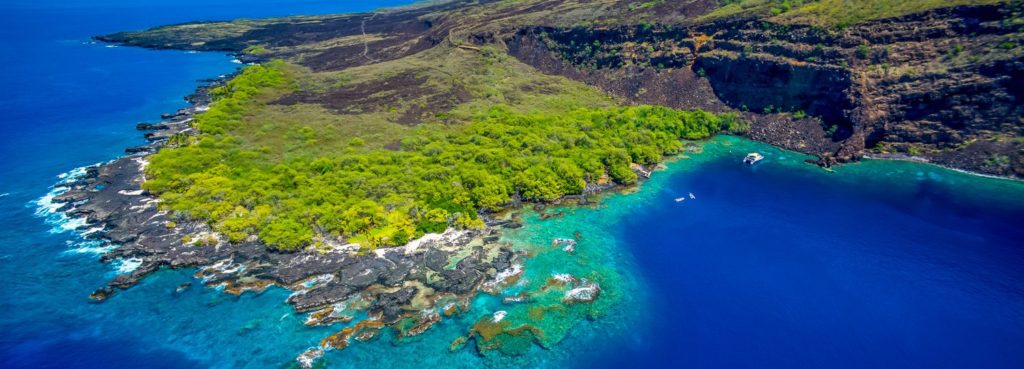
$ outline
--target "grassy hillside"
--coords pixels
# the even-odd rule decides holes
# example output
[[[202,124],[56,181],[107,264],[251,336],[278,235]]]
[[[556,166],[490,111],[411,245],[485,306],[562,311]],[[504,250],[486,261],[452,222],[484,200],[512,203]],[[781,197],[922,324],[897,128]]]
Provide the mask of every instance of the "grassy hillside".
[[[565,81],[565,102],[550,103],[560,95],[556,92],[538,97],[523,96],[520,105],[492,104],[483,100],[498,97],[509,84],[524,83],[521,76],[498,75],[496,84],[477,92],[483,98],[453,110],[454,121],[427,121],[415,127],[399,127],[378,116],[358,114],[351,120],[309,105],[288,111],[270,102],[280,96],[301,90],[303,84],[322,81],[279,60],[263,66],[251,66],[226,86],[215,90],[216,102],[193,122],[200,135],[175,137],[173,145],[152,156],[145,188],[159,194],[165,207],[181,216],[206,220],[235,243],[255,237],[281,250],[292,250],[310,245],[324,246],[339,242],[356,242],[366,249],[405,243],[425,233],[441,231],[449,227],[479,227],[478,210],[498,210],[518,200],[547,201],[582,192],[588,184],[632,184],[638,180],[630,165],[655,163],[681,149],[680,139],[702,139],[735,123],[731,118],[655,107],[616,108],[604,107],[604,97]],[[596,107],[580,106],[589,96],[597,99]]]
[[[544,74],[507,54],[506,44],[522,27],[549,26],[605,32],[612,37],[631,38],[630,28],[648,32],[656,22],[707,22],[726,17],[759,17],[776,23],[804,23],[824,27],[838,27],[950,5],[992,3],[996,0],[904,1],[870,0],[824,0],[556,1],[534,0],[477,3],[443,2],[375,13],[179,25],[110,36],[111,40],[156,47],[232,50],[275,63],[250,67],[226,87],[216,90],[216,103],[193,122],[200,134],[176,137],[151,160],[146,188],[160,195],[165,207],[181,218],[204,219],[235,242],[257,238],[282,250],[355,242],[367,249],[401,244],[424,233],[446,228],[479,226],[479,212],[498,210],[522,201],[548,201],[582,192],[587,185],[628,184],[636,182],[636,165],[650,165],[679,150],[681,140],[705,138],[720,130],[738,127],[733,117],[647,106],[622,108],[629,96],[614,98],[604,91],[569,78]],[[685,56],[692,55],[683,32],[648,35],[656,40],[642,48],[653,55],[657,46],[679,51],[673,68],[633,66],[598,71],[595,63],[587,71],[567,70],[568,76],[579,80],[615,74],[609,90],[646,92],[644,86],[666,81],[665,99],[702,88],[710,91],[709,77],[691,69]],[[817,45],[809,61],[825,56],[838,60],[844,58],[842,49]],[[601,40],[567,40],[569,47],[602,45]],[[549,50],[537,47],[535,63],[544,63]],[[748,53],[749,44],[736,44],[730,53]],[[811,52],[790,44],[789,56]],[[709,93],[697,95],[690,103],[716,98]],[[870,48],[852,62],[865,64]],[[801,61],[785,67],[806,68],[809,63]],[[823,134],[812,124],[808,137]],[[639,51],[632,40],[618,40]],[[641,27],[613,27],[641,23]]]
[[[753,17],[763,17],[776,23],[806,24],[824,27],[846,27],[869,21],[906,15],[938,8],[965,5],[979,5],[1003,3],[1011,0],[723,0],[721,7],[702,17],[701,20],[706,21],[736,16]]]
[[[974,5],[995,4],[1009,1],[1007,0],[866,0],[818,0],[795,8],[791,11],[780,14],[772,19],[787,23],[796,23],[823,26],[845,27],[864,22],[886,18],[897,17],[943,7],[948,7],[964,5]]]

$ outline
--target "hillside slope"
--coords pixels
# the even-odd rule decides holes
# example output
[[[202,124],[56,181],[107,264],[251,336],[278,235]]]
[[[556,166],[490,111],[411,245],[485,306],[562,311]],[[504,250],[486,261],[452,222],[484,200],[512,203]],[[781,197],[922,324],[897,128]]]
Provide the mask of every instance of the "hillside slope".
[[[527,1],[448,1],[362,14],[187,24],[104,36],[100,40],[150,47],[240,52],[256,60],[278,57],[309,69],[309,81],[356,79],[360,84],[335,87],[323,85],[284,101],[318,104],[342,115],[385,108],[400,113],[383,120],[408,125],[439,119],[460,106],[516,102],[519,95],[541,95],[560,90],[564,84],[538,74],[559,75],[594,86],[623,102],[741,112],[752,123],[751,138],[821,157],[820,165],[856,160],[865,154],[911,156],[958,168],[1004,176],[1024,177],[1022,79],[1024,73],[1021,1],[805,1],[547,1]],[[484,59],[507,53],[515,57],[515,72],[502,79],[487,79],[493,72],[473,65],[488,64]],[[519,76],[549,81],[540,85],[521,81]],[[358,96],[387,96],[391,104]],[[478,91],[482,84],[500,91]]]
[[[54,200],[118,247],[102,259],[137,258],[142,264],[131,274],[119,275],[90,297],[101,301],[162,267],[200,267],[204,283],[237,294],[278,284],[295,291],[288,300],[299,312],[309,312],[307,326],[332,325],[365,310],[366,318],[332,334],[297,358],[307,367],[326,351],[373,338],[382,327],[393,327],[399,338],[419,335],[444,318],[467,312],[476,293],[495,293],[517,282],[530,255],[501,242],[501,228],[520,226],[504,211],[526,203],[586,202],[588,195],[637,182],[666,157],[700,149],[690,142],[726,131],[818,156],[813,162],[826,166],[874,155],[922,160],[991,174],[1024,177],[1023,26],[1019,1],[758,0],[624,1],[453,1],[430,2],[372,13],[182,24],[97,38],[141,47],[228,51],[253,65],[190,96],[194,105],[166,117],[167,123],[139,125],[152,144],[130,149],[132,155],[88,169],[85,178],[68,183]],[[623,296],[617,273],[587,268],[587,273],[535,280],[533,288],[502,300],[520,307],[506,319],[486,315],[449,346],[453,351],[474,342],[477,350],[517,355],[534,346],[550,347],[565,337],[576,322],[596,317]],[[574,252],[574,239],[553,239],[549,250]]]

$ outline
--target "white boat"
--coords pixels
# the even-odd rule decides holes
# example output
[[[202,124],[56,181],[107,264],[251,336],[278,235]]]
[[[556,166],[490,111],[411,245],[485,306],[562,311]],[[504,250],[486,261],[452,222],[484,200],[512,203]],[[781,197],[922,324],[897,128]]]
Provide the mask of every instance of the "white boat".
[[[684,197],[680,197],[675,199],[675,202],[680,202],[685,201],[686,198]]]
[[[764,156],[758,153],[749,153],[743,160],[744,163],[750,165],[756,164],[758,162],[764,159]]]
[[[696,199],[695,195],[691,192],[689,194],[689,198],[692,199]]]

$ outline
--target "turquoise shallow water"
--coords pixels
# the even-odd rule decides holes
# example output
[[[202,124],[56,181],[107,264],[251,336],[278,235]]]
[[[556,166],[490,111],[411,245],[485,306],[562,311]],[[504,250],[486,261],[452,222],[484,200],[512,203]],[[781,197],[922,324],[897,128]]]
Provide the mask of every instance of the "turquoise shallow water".
[[[87,243],[70,233],[57,233],[56,224],[36,216],[36,202],[61,175],[75,168],[116,158],[127,147],[142,144],[141,134],[133,129],[136,122],[157,120],[160,114],[185,106],[181,98],[195,90],[197,80],[232,72],[238,67],[227,55],[146,50],[90,44],[89,36],[193,20],[356,11],[407,3],[399,0],[370,1],[357,3],[318,0],[104,1],[11,1],[0,3],[0,61],[6,68],[0,75],[0,125],[6,134],[0,135],[0,251],[0,329],[0,368],[111,368],[134,367],[179,368],[224,367],[278,367],[314,340],[317,333],[304,330],[296,317],[279,320],[290,311],[283,303],[284,291],[272,291],[261,297],[243,296],[238,302],[215,291],[196,288],[177,298],[170,296],[173,286],[191,279],[190,271],[159,273],[113,304],[88,304],[87,293],[115,275],[114,266],[101,265]],[[302,332],[277,341],[278,328]],[[255,342],[276,342],[270,349]]]
[[[919,164],[871,161],[842,167],[832,174],[802,163],[803,156],[725,136],[709,143],[704,152],[672,163],[633,194],[607,196],[596,206],[546,209],[549,214],[565,213],[544,221],[534,212],[524,212],[525,228],[507,233],[506,240],[532,254],[520,289],[531,289],[554,274],[569,273],[599,282],[604,289],[590,319],[578,309],[538,324],[562,341],[548,349],[534,347],[521,356],[479,355],[470,347],[449,354],[449,344],[480,318],[502,309],[516,322],[531,322],[530,305],[507,305],[491,295],[478,298],[467,315],[444,321],[421,336],[398,343],[389,335],[325,356],[325,367],[451,368],[554,367],[958,367],[1021,368],[1024,325],[1021,274],[1024,209],[1024,187],[1020,183],[976,177]],[[115,266],[101,265],[82,240],[35,215],[36,202],[64,171],[109,159],[141,141],[133,125],[184,105],[180,98],[194,89],[194,80],[229,72],[238,66],[223,55],[113,48],[83,43],[89,35],[195,19],[328,12],[387,4],[255,1],[218,1],[190,7],[113,1],[95,5],[16,1],[2,16],[6,24],[0,58],[16,72],[0,76],[7,89],[0,93],[0,115],[9,134],[0,137],[0,258],[0,368],[276,368],[294,365],[293,357],[339,327],[311,329],[283,302],[289,292],[278,288],[238,297],[196,286],[177,296],[173,288],[192,279],[192,270],[163,271],[103,304],[89,304],[87,294],[116,273]],[[550,247],[551,239],[580,234],[577,252],[571,255]],[[751,169],[737,162],[748,150],[766,153],[766,161]],[[675,203],[692,191],[697,199]]]
[[[533,285],[556,272],[595,277],[605,289],[603,315],[595,320],[574,321],[566,339],[549,351],[535,350],[514,361],[529,366],[621,368],[626,367],[915,367],[926,368],[961,367],[1018,368],[1024,361],[1018,348],[1024,341],[1024,243],[1024,183],[981,177],[916,163],[871,160],[826,171],[803,163],[806,156],[728,136],[709,141],[700,152],[672,162],[637,190],[606,196],[595,206],[548,208],[549,220],[530,210],[524,213],[525,228],[507,233],[506,240],[537,254],[526,265],[525,284]],[[574,256],[549,247],[552,239],[580,237]],[[508,319],[536,323],[516,312],[528,307],[492,304],[483,308],[508,310]],[[747,152],[764,153],[767,160],[751,168],[739,162]]]
[[[824,367],[1015,368],[1024,365],[1024,355],[1018,349],[1024,341],[1024,242],[1024,184],[985,178],[914,163],[871,161],[839,167],[834,174],[803,164],[803,156],[747,141],[723,136],[705,147],[705,153],[671,165],[631,196],[611,196],[597,215],[588,210],[576,212],[587,227],[609,230],[616,243],[629,251],[639,290],[645,291],[648,320],[632,326],[623,338],[603,340],[609,347],[593,355],[592,367]],[[751,151],[763,152],[768,159],[752,168],[738,162]],[[560,227],[579,227],[580,222],[566,218]]]

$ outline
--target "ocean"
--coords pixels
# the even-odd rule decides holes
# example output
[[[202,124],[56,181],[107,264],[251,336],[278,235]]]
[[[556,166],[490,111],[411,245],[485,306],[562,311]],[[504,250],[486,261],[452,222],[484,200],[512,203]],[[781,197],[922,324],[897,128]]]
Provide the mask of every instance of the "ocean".
[[[536,255],[526,263],[525,283],[534,283],[562,273],[588,275],[602,284],[601,315],[558,320],[546,329],[566,336],[550,348],[533,347],[520,356],[478,355],[472,347],[449,353],[450,344],[480,318],[505,309],[511,318],[530,315],[524,306],[510,306],[491,296],[479,297],[465,316],[443,321],[423,335],[398,342],[390,335],[327,354],[320,365],[331,368],[678,367],[697,368],[818,367],[1024,368],[1024,210],[1024,183],[975,176],[915,163],[871,161],[839,167],[833,174],[803,163],[804,156],[733,137],[720,137],[703,144],[703,150],[673,161],[632,193],[608,194],[594,206],[547,208],[548,218],[526,210],[523,229],[508,232],[505,240]],[[7,69],[0,76],[0,126],[0,225],[0,368],[279,368],[296,366],[295,356],[338,328],[308,328],[284,301],[289,292],[279,288],[238,297],[200,286],[189,270],[163,270],[101,304],[90,303],[86,296],[130,264],[103,265],[97,261],[101,247],[69,231],[67,222],[38,205],[55,183],[78,167],[106,161],[143,142],[135,123],[157,121],[161,113],[175,111],[200,80],[228,73],[239,67],[225,54],[146,50],[90,43],[89,36],[185,21],[361,11],[408,1],[333,2],[316,0],[54,1],[11,0],[0,5],[0,61]],[[580,237],[574,254],[550,249],[553,237]],[[751,168],[738,161],[751,150],[766,154],[765,161]],[[179,295],[173,290],[186,281],[196,284]]]

